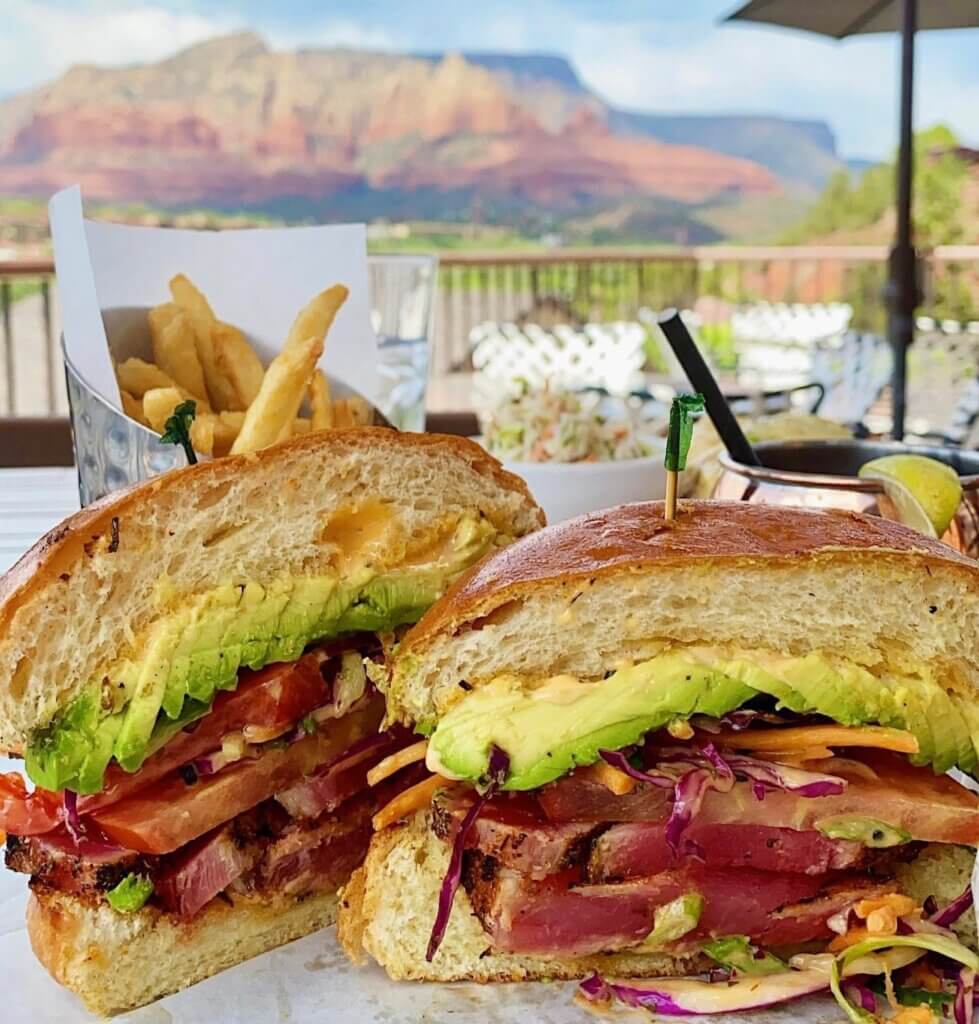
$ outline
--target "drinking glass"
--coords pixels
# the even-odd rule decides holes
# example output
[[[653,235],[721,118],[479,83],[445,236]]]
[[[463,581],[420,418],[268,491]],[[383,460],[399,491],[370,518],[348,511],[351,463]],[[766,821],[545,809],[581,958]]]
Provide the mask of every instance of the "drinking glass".
[[[380,385],[377,403],[380,410],[396,428],[421,432],[425,426],[425,406],[429,361],[429,345],[437,270],[437,258],[429,255],[377,255],[368,257],[368,270],[372,327],[377,335]]]
[[[974,558],[979,557],[979,452],[952,448],[857,440],[760,442],[754,448],[762,464],[758,467],[738,463],[726,451],[719,456],[723,471],[713,490],[713,498],[786,506],[847,509],[897,520],[897,511],[887,497],[880,482],[872,479],[861,479],[856,475],[863,464],[883,456],[900,453],[925,455],[946,463],[959,474],[963,490],[961,503],[952,522],[941,539],[955,549]]]

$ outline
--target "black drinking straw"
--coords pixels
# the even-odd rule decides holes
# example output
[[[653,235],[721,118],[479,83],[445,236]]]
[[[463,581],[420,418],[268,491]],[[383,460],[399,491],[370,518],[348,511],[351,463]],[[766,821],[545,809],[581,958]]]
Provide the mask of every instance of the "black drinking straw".
[[[676,309],[667,309],[658,315],[657,321],[688,378],[694,391],[703,395],[707,413],[731,457],[740,463],[753,466],[761,466],[760,461],[739,425],[710,370]]]

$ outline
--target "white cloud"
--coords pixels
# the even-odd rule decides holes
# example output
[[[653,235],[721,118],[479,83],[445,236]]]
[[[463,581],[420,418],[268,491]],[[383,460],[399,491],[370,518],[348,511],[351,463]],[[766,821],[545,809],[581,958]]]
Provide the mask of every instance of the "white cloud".
[[[302,30],[272,30],[267,34],[270,44],[279,49],[286,49],[322,47],[346,47],[358,49],[381,51],[400,49],[406,45],[384,29],[360,24],[350,19],[330,19],[304,26]]]
[[[0,92],[14,92],[39,84],[61,73],[70,65],[80,63],[119,65],[158,60],[194,43],[239,27],[234,21],[194,13],[173,11],[157,4],[88,3],[83,11],[42,0],[14,0],[10,4],[0,2],[0,17],[3,27],[0,37]]]
[[[635,109],[662,112],[730,112],[771,113],[792,117],[825,119],[835,132],[843,155],[883,155],[895,148],[897,128],[897,44],[894,37],[863,38],[841,44],[791,32],[720,27],[686,40],[659,40],[649,31],[597,25],[578,25],[569,33],[568,52],[586,82],[610,102]],[[948,44],[946,40],[923,38],[919,41],[915,120],[920,126],[944,119],[965,138],[976,140],[975,110],[979,107],[979,81],[968,82],[961,68],[947,67],[941,49]]]

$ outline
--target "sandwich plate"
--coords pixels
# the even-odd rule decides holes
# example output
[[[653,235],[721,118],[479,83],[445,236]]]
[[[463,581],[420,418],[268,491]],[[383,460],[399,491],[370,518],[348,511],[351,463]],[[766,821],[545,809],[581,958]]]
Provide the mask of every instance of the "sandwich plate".
[[[435,985],[392,982],[375,964],[361,969],[348,961],[328,929],[254,959],[156,1003],[112,1019],[120,1024],[192,1024],[204,1020],[257,1024],[292,1021],[356,1024],[369,1020],[398,1024],[447,1020],[463,1024],[580,1024],[600,1019],[574,1003],[575,983],[479,986],[472,984]],[[43,1024],[87,1024],[95,1020],[68,991],[55,984],[32,954],[24,925],[24,909],[27,897],[26,878],[11,872],[0,872],[0,957],[6,978],[17,979],[4,993],[5,1018]],[[751,1024],[829,1024],[840,1021],[840,1010],[831,999],[819,997],[749,1014]],[[714,1024],[745,1024],[746,1014],[678,1019],[710,1021]],[[638,1011],[621,1011],[622,1019],[650,1020],[652,1016]],[[0,771],[12,770],[14,764],[0,760]]]

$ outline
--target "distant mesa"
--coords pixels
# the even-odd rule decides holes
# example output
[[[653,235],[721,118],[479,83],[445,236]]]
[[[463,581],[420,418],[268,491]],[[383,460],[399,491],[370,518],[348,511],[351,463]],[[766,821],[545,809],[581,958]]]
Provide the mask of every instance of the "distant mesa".
[[[546,54],[393,54],[341,49],[272,50],[260,36],[246,32],[205,41],[154,64],[116,68],[76,66],[48,85],[0,102],[0,193],[44,195],[69,182],[80,181],[88,198],[110,201],[146,201],[169,207],[251,208],[296,215],[398,216],[409,210],[460,216],[477,207],[504,216],[533,208],[577,215],[622,200],[661,200],[691,205],[729,198],[776,196],[788,189],[817,187],[839,165],[831,132],[824,124],[765,117],[678,117],[617,111],[588,89],[565,58]]]

